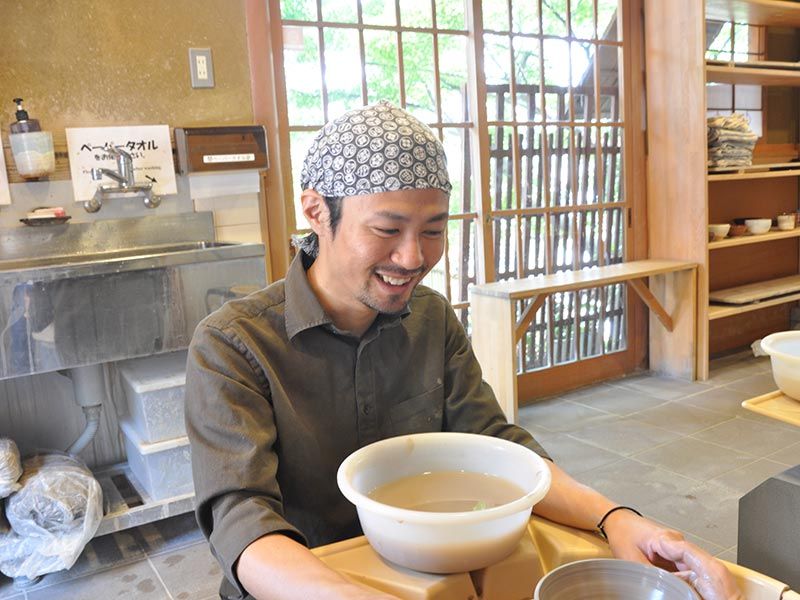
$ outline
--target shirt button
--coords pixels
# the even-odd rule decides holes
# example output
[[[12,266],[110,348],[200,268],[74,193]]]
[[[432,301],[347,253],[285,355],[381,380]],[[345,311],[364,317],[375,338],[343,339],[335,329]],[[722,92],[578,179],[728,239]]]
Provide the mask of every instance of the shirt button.
[[[362,410],[363,414],[368,415],[370,412],[370,407],[369,405],[365,405]]]

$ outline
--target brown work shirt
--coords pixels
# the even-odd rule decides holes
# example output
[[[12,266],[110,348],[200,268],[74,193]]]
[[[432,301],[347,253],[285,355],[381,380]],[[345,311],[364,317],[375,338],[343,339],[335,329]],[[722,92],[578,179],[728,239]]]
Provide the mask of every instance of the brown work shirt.
[[[291,265],[286,278],[243,299],[231,301],[198,325],[189,349],[186,389],[186,421],[191,446],[198,521],[225,573],[221,594],[228,599],[248,597],[235,576],[235,565],[242,551],[252,542],[269,533],[280,532],[312,547],[361,534],[355,507],[341,495],[336,482],[337,469],[345,457],[362,446],[395,435],[433,431],[475,432],[504,438],[526,445],[543,456],[547,455],[525,429],[508,424],[489,386],[483,380],[466,334],[449,303],[437,292],[419,285],[406,309],[400,315],[379,315],[360,340],[336,329],[319,303],[305,275],[311,260],[301,252]]]

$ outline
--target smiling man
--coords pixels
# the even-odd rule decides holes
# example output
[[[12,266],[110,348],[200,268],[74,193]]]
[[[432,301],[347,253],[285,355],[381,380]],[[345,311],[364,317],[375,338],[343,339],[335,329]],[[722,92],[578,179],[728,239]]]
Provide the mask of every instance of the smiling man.
[[[188,355],[186,401],[187,429],[191,443],[198,521],[224,571],[222,598],[366,599],[384,600],[390,596],[351,583],[316,559],[308,548],[361,534],[355,509],[338,491],[335,474],[342,460],[361,446],[395,435],[431,431],[462,431],[501,437],[525,445],[546,458],[547,454],[525,429],[507,423],[491,389],[483,380],[466,333],[446,299],[419,283],[443,255],[450,188],[443,148],[430,129],[404,110],[381,103],[349,112],[327,124],[315,138],[304,163],[301,179],[303,211],[314,233],[305,238],[284,279],[244,299],[229,302],[198,325]],[[615,555],[641,561],[658,561],[660,541],[682,538],[572,480],[554,464],[551,492],[536,507],[537,514],[588,531],[600,524]],[[704,557],[692,564],[711,565],[712,559]]]

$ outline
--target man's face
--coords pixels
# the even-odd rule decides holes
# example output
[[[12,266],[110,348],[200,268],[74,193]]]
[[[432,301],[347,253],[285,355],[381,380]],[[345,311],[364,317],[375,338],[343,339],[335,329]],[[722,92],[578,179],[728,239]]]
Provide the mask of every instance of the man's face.
[[[325,271],[324,279],[332,289],[325,290],[336,298],[336,302],[353,306],[357,310],[369,309],[384,313],[396,313],[402,311],[409,300],[413,290],[443,255],[448,209],[448,199],[445,193],[437,189],[406,190],[343,198],[341,218],[334,236],[329,229],[320,239],[319,267]]]

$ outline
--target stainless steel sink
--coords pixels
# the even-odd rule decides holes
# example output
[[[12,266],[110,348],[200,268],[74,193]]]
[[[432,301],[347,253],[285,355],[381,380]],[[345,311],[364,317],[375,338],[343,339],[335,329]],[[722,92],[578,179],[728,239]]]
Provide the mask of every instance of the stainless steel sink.
[[[209,241],[215,237],[210,213],[164,216],[59,226],[43,231],[0,231],[0,379],[32,374],[187,348],[196,324],[224,301],[265,286],[264,245]]]
[[[199,258],[203,261],[213,257],[218,259],[238,254],[237,249],[249,245],[225,242],[207,241],[194,241],[177,244],[160,244],[92,252],[80,252],[48,256],[30,257],[14,259],[0,259],[0,278],[4,272],[63,267],[71,271],[76,271],[75,267],[80,266],[86,271],[86,267],[97,266],[91,271],[100,272],[104,263],[131,263],[122,265],[116,264],[112,267],[117,270],[122,266],[127,270],[132,270],[141,263],[132,261],[147,261],[149,269],[154,259],[160,259],[164,267],[169,263],[177,264],[182,258],[194,261]],[[211,250],[219,251],[214,255],[209,255],[203,258],[195,254],[176,257],[175,261],[166,258],[181,253],[193,253]]]

